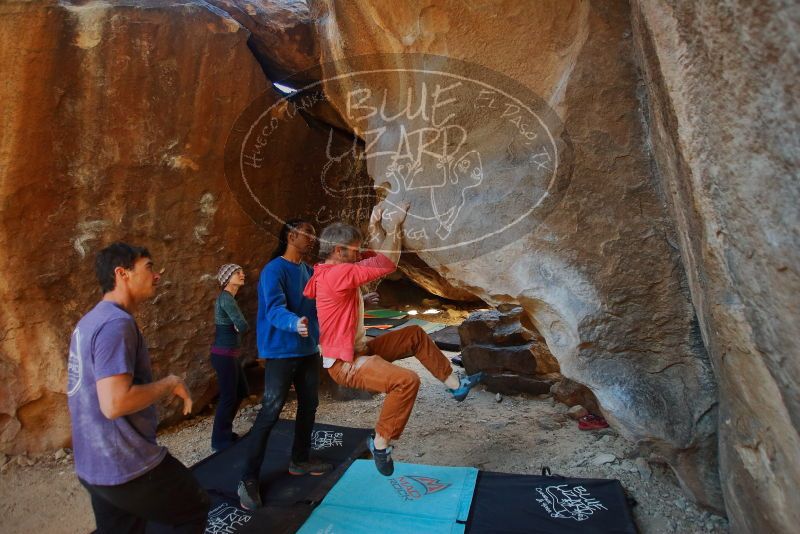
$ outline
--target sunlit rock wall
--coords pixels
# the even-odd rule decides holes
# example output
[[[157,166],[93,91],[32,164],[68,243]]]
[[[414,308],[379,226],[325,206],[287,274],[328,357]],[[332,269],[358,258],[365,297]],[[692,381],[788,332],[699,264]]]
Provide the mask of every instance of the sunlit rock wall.
[[[643,123],[642,85],[636,63],[629,5],[625,2],[499,2],[486,4],[451,1],[412,2],[402,7],[386,1],[344,3],[321,0],[309,2],[317,22],[328,96],[367,146],[367,170],[390,202],[410,201],[413,209],[406,223],[405,245],[448,280],[490,303],[513,302],[521,304],[557,359],[564,375],[591,387],[607,417],[627,438],[647,443],[672,465],[686,489],[703,504],[721,509],[716,459],[717,402],[714,378],[700,334],[681,261],[679,245],[655,175]],[[547,184],[532,178],[543,161],[507,132],[508,98],[519,95],[527,96],[547,125],[537,132],[552,137],[545,149],[548,163],[561,165]],[[422,96],[435,94],[440,69],[461,69],[461,85],[439,100],[438,123],[433,109],[417,114]],[[526,220],[504,233],[496,231],[507,218],[530,207]],[[441,160],[424,163],[445,129],[449,135]],[[487,94],[469,88],[484,82],[508,89]],[[443,167],[450,171],[451,190],[438,186]],[[408,132],[422,132],[422,144],[407,143]],[[447,152],[453,145],[463,149],[457,155]],[[520,136],[532,132],[517,124]],[[416,149],[423,158],[408,157]]]
[[[646,115],[659,175],[678,234],[677,238],[705,343],[712,357],[720,396],[720,474],[728,512],[733,532],[795,532],[800,521],[800,436],[800,359],[800,179],[800,140],[798,136],[800,89],[800,9],[797,4],[776,1],[697,4],[662,1],[633,4],[634,29],[649,102]]]

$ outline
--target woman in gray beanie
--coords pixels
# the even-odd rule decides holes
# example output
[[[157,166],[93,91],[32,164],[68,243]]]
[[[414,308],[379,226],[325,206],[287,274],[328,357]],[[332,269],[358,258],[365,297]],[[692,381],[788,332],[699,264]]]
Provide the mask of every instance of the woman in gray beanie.
[[[248,328],[248,324],[236,302],[235,295],[245,282],[245,276],[242,268],[235,264],[225,264],[219,270],[217,279],[222,289],[215,302],[215,339],[211,349],[211,362],[216,372],[219,386],[219,398],[213,426],[211,448],[214,453],[230,446],[238,437],[232,430],[232,424],[240,403],[248,394],[248,387],[239,361],[241,341],[240,337]]]

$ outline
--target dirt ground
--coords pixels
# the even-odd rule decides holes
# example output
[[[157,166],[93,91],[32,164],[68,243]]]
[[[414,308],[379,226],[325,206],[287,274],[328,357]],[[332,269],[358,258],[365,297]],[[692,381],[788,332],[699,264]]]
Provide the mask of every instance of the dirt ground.
[[[638,503],[634,510],[636,522],[643,533],[722,533],[728,530],[725,519],[700,510],[683,496],[670,469],[635,458],[635,446],[609,429],[589,432],[578,431],[576,423],[565,416],[566,407],[547,398],[498,397],[479,386],[464,403],[455,403],[437,382],[414,359],[401,363],[421,374],[423,382],[413,414],[405,433],[395,448],[395,460],[440,465],[460,465],[501,472],[535,474],[545,464],[555,473],[569,476],[617,478]],[[5,464],[0,471],[0,511],[3,533],[83,533],[92,531],[94,524],[88,496],[76,479],[70,457],[59,459],[49,456],[37,460],[33,466],[22,466],[24,459],[0,458]],[[203,415],[163,431],[158,438],[175,456],[188,466],[209,455],[212,415]],[[317,421],[347,426],[372,427],[382,400],[382,394],[366,400],[336,401],[323,394],[317,416]],[[250,405],[242,409],[235,423],[235,431],[246,433],[259,408],[253,397]],[[292,399],[285,407],[282,417],[293,418],[297,404]]]

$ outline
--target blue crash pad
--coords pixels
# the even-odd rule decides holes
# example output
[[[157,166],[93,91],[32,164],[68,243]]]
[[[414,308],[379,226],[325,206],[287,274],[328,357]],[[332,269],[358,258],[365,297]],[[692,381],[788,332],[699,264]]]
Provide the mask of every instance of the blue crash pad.
[[[443,467],[395,462],[395,471],[391,477],[385,477],[378,473],[372,460],[356,460],[336,484],[298,532],[302,534],[320,533],[331,534],[341,533],[358,534],[423,532],[428,533],[464,533],[478,473],[477,469],[469,467]]]

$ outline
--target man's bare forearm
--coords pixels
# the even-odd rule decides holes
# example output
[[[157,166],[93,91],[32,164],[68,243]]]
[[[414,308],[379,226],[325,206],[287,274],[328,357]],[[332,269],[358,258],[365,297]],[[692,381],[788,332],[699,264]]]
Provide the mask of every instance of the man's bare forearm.
[[[171,377],[166,377],[150,384],[132,385],[128,393],[127,398],[130,405],[127,412],[122,415],[128,415],[146,408],[171,394],[176,385]]]
[[[402,236],[401,231],[399,228],[394,231],[387,232],[386,236],[380,248],[381,253],[388,257],[396,266],[398,263],[401,255],[402,241]]]
[[[110,419],[126,416],[143,410],[161,399],[171,394],[177,383],[178,378],[172,375],[152,383],[136,385],[126,381],[131,379],[130,375],[120,375],[100,380],[97,385],[100,404],[102,413]]]

